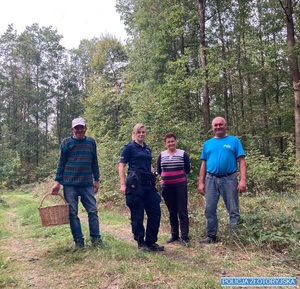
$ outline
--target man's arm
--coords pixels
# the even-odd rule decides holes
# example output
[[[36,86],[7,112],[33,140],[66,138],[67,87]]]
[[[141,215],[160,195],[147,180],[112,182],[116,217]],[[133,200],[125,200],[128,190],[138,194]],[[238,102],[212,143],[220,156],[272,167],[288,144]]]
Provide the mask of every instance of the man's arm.
[[[199,173],[199,177],[198,190],[201,195],[205,195],[205,184],[206,168],[206,162],[207,161],[203,160],[202,161]]]
[[[59,193],[60,187],[60,183],[62,183],[63,179],[63,175],[65,164],[65,160],[64,162],[65,156],[63,152],[63,148],[61,144],[60,149],[60,154],[58,164],[57,166],[55,178],[55,182],[53,186],[52,185],[51,193],[52,195],[56,195]]]
[[[245,158],[244,156],[240,157],[238,159],[239,166],[240,178],[238,185],[238,192],[242,193],[243,192],[246,190],[246,184],[247,172],[247,168]]]

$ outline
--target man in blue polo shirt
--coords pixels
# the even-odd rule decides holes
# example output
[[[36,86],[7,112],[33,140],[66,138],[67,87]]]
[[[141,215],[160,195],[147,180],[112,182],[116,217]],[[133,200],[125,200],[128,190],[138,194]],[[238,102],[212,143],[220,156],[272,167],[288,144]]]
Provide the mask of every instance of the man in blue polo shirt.
[[[240,218],[238,193],[243,193],[246,189],[246,170],[245,154],[240,140],[236,137],[227,134],[227,123],[223,117],[215,117],[212,122],[212,129],[214,133],[214,137],[204,142],[201,157],[202,163],[200,168],[198,190],[201,195],[205,196],[206,202],[205,212],[207,237],[199,241],[202,243],[213,243],[217,242],[218,219],[217,218],[217,204],[221,195],[227,208],[229,215],[229,224],[232,229],[236,226]],[[238,167],[240,173],[238,182],[237,173]]]

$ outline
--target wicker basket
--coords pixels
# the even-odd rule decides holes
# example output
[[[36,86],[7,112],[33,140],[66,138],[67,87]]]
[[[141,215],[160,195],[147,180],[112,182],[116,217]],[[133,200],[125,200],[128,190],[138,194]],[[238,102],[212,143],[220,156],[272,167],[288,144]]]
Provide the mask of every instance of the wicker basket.
[[[64,200],[65,204],[57,204],[44,207],[42,207],[42,205],[44,201],[47,196],[51,195],[51,193],[48,193],[43,196],[39,208],[40,217],[41,217],[42,226],[52,226],[65,224],[69,223],[69,205],[61,194],[57,194]]]

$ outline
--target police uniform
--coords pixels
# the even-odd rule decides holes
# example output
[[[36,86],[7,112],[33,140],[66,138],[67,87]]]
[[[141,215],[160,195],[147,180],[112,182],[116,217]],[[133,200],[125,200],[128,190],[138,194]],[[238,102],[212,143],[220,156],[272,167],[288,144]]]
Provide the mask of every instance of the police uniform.
[[[128,164],[128,170],[126,182],[126,204],[129,208],[131,213],[131,221],[132,231],[134,238],[138,243],[139,248],[145,244],[151,249],[153,245],[157,246],[156,242],[160,224],[161,214],[160,204],[161,198],[155,187],[155,177],[151,172],[151,164],[152,158],[151,149],[145,144],[142,146],[133,141],[124,146],[122,150],[119,162],[121,163]],[[143,223],[144,219],[144,210],[147,215],[147,222],[146,231]]]

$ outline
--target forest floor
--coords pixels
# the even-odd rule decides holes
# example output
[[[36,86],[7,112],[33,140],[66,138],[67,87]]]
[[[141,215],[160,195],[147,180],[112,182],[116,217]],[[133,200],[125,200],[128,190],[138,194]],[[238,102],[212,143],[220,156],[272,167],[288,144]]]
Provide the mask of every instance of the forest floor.
[[[68,225],[58,226],[49,228],[41,227],[37,210],[37,199],[30,194],[9,193],[0,196],[4,206],[0,206],[0,272],[0,288],[36,288],[40,289],[57,288],[99,288],[103,289],[132,288],[191,288],[207,288],[211,289],[222,288],[220,284],[221,277],[228,276],[268,276],[272,277],[289,276],[296,276],[299,284],[300,266],[284,263],[284,254],[267,254],[259,250],[255,251],[239,246],[226,246],[221,242],[211,245],[200,245],[197,240],[192,240],[190,246],[186,248],[177,243],[173,244],[165,244],[165,252],[140,252],[132,238],[128,213],[126,209],[116,212],[106,207],[100,211],[101,231],[108,248],[102,249],[95,249],[87,244],[86,249],[77,251],[72,249],[72,242]],[[168,226],[161,226],[159,244],[164,243],[168,236]],[[87,231],[87,217],[85,212],[81,212],[83,227]],[[269,286],[251,288],[274,288]],[[280,288],[299,288],[296,286]],[[230,288],[247,288],[245,287],[226,287]]]

